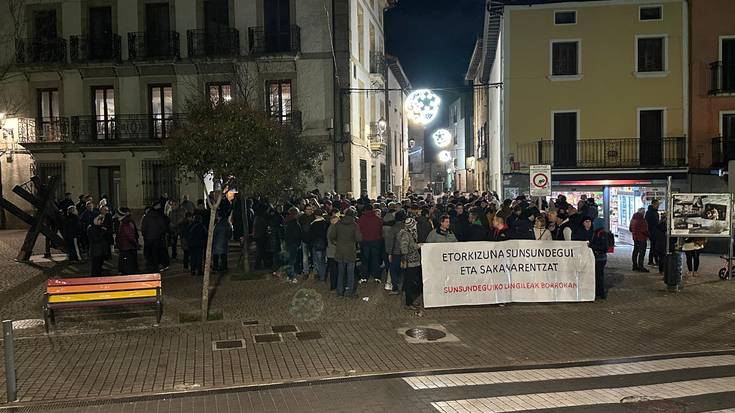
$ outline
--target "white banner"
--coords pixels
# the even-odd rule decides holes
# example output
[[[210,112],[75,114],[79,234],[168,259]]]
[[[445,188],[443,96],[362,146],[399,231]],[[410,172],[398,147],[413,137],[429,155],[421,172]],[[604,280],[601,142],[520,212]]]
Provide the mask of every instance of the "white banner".
[[[473,242],[421,244],[424,307],[433,307],[492,304],[512,302],[568,302],[595,301],[595,257],[585,241],[548,241],[512,240],[501,242]]]

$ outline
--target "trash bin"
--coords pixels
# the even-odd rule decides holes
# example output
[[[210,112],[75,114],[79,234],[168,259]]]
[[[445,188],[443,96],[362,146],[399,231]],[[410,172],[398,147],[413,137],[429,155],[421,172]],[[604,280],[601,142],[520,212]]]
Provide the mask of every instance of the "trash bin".
[[[670,291],[677,291],[681,289],[683,269],[683,261],[681,252],[670,252],[666,257],[664,269],[664,281]]]

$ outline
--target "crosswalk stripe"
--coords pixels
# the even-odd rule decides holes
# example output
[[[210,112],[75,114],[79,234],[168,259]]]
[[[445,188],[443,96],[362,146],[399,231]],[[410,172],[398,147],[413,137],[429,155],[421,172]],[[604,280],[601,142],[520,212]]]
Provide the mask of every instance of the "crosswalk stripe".
[[[714,411],[710,411],[704,412],[702,413],[735,413],[735,408],[729,408],[731,409],[726,409]]]
[[[534,369],[476,373],[454,374],[406,377],[402,379],[415,390],[509,383],[531,382],[538,381],[587,378],[649,373],[685,369],[723,366],[735,364],[735,355],[719,355],[712,356],[680,358],[602,365],[598,365],[571,367]]]
[[[608,404],[616,404],[626,397],[643,396],[649,399],[655,399],[659,400],[698,396],[715,393],[735,391],[735,377],[717,378],[685,381],[648,385],[560,392],[530,394],[432,402],[431,404],[437,411],[445,413],[498,413],[522,411]]]

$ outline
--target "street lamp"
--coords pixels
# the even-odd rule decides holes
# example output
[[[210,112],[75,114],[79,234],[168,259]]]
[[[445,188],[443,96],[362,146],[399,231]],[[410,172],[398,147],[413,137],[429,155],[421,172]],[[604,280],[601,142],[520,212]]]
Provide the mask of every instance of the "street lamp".
[[[451,142],[452,136],[450,132],[446,129],[438,129],[432,135],[435,145],[440,148],[444,148],[448,146]]]

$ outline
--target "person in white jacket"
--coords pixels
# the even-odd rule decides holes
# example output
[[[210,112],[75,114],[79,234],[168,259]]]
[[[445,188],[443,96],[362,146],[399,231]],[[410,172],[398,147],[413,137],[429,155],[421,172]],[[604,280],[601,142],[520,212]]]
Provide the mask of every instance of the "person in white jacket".
[[[535,219],[533,231],[535,240],[553,240],[552,234],[547,228],[546,221],[543,216],[537,216]]]

